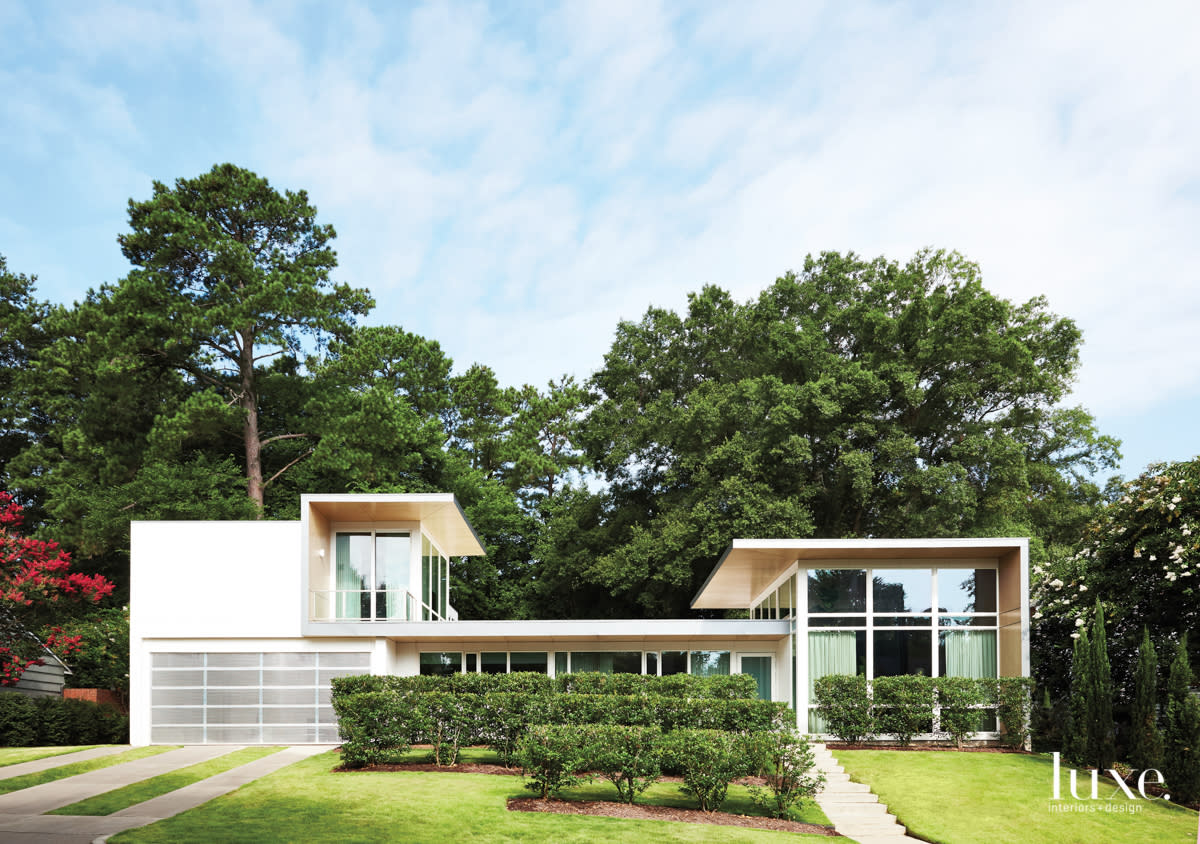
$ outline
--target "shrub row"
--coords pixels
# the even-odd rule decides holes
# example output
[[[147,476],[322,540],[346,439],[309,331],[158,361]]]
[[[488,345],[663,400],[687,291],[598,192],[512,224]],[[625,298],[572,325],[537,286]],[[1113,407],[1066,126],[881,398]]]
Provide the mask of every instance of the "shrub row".
[[[717,699],[722,700],[751,699],[756,698],[756,683],[752,676],[742,674],[706,677],[684,674],[662,676],[589,672],[560,675],[553,678],[539,672],[516,672],[507,674],[462,673],[400,677],[360,675],[335,679],[333,683],[334,693],[350,694],[369,691],[440,692],[484,694],[497,692],[630,695],[646,694],[668,697]]]
[[[128,717],[120,713],[114,708],[79,700],[49,697],[32,698],[16,692],[0,692],[0,746],[14,747],[101,744],[122,744],[128,742]]]
[[[815,696],[818,714],[826,721],[828,731],[847,743],[860,742],[882,734],[894,736],[901,744],[909,744],[915,734],[933,732],[936,718],[938,730],[959,745],[978,730],[983,711],[994,708],[999,722],[1002,742],[1011,747],[1023,747],[1029,735],[1029,697],[1033,682],[1028,678],[973,679],[957,677],[935,678],[916,676],[880,677],[869,684],[863,676],[829,675],[815,681]]]
[[[654,727],[665,733],[681,729],[707,729],[741,732],[766,732],[794,724],[794,715],[786,703],[744,699],[692,699],[654,695],[538,694],[503,692],[484,694],[458,694],[443,692],[368,691],[350,694],[335,685],[333,702],[343,743],[343,762],[348,768],[381,763],[394,754],[405,752],[414,744],[431,744],[436,764],[455,764],[460,747],[484,743],[498,752],[509,765],[518,742],[533,724],[598,724]]]
[[[517,757],[528,779],[526,786],[544,798],[596,776],[612,781],[620,801],[631,803],[666,771],[682,775],[681,791],[694,797],[700,810],[710,812],[721,808],[733,779],[765,773],[768,787],[752,787],[752,797],[775,817],[786,817],[791,809],[816,793],[825,778],[814,770],[814,756],[806,738],[792,730],[764,733],[733,733],[721,731],[680,729],[664,734],[658,727],[609,725],[533,725],[518,744]]]

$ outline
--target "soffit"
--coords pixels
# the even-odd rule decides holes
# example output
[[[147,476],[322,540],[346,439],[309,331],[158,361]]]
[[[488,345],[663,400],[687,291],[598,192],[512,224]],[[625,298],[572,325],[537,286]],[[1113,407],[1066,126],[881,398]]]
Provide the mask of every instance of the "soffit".
[[[481,556],[486,554],[481,542],[453,495],[449,493],[428,493],[424,494],[358,494],[319,496],[302,496],[302,507],[307,506],[332,522],[349,523],[365,523],[408,521],[418,521],[437,542],[448,556]]]
[[[802,568],[843,567],[850,565],[904,567],[934,566],[941,562],[953,561],[955,565],[996,566],[1001,558],[1026,546],[1026,539],[947,539],[735,540],[722,556],[691,604],[694,609],[747,608],[755,598],[794,563],[799,563]]]

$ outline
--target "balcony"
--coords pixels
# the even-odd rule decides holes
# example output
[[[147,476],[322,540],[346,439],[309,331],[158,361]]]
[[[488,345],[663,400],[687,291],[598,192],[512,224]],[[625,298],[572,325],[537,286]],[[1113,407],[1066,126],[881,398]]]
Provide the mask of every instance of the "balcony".
[[[388,622],[429,621],[458,621],[457,611],[447,604],[445,614],[438,612],[406,589],[390,590],[310,590],[308,619],[313,622]]]

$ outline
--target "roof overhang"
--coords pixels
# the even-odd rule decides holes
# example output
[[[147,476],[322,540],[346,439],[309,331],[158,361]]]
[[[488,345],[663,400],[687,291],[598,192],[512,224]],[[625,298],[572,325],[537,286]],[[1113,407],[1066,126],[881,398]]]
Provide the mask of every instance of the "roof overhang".
[[[581,649],[611,649],[618,645],[634,646],[640,643],[673,641],[697,646],[706,642],[737,641],[778,641],[791,633],[791,622],[741,619],[664,619],[642,620],[620,619],[584,620],[491,620],[436,622],[371,622],[368,629],[378,637],[425,642],[490,642],[498,647],[506,643],[535,642],[560,642],[581,645]],[[362,636],[367,625],[361,622],[323,622],[308,624],[305,635],[324,637]]]
[[[1024,538],[947,538],[943,539],[736,539],[724,553],[691,603],[692,609],[748,608],[757,596],[796,563],[805,568],[894,565],[899,566],[935,565],[940,561],[954,561],[955,565],[968,565],[973,559],[981,564],[993,565],[1013,552],[1028,548],[1028,540]]]
[[[468,521],[461,507],[452,493],[418,493],[410,494],[368,493],[367,494],[305,495],[301,497],[301,509],[310,508],[331,522],[346,523],[366,523],[419,521],[438,542],[444,552],[449,556],[481,556],[487,554],[481,541]]]

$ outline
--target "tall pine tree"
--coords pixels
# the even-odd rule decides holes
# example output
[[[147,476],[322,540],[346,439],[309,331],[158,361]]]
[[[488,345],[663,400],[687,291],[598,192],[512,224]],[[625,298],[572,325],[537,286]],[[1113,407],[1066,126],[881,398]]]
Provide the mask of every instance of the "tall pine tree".
[[[1065,732],[1063,748],[1063,754],[1070,762],[1081,763],[1086,761],[1088,745],[1089,727],[1087,702],[1089,689],[1091,685],[1091,667],[1092,651],[1086,628],[1080,628],[1074,645],[1071,670],[1071,689],[1068,721]]]
[[[1115,764],[1115,746],[1114,737],[1115,729],[1112,710],[1113,688],[1110,665],[1107,653],[1106,634],[1103,609],[1098,600],[1092,630],[1089,638],[1090,652],[1086,707],[1087,727],[1086,755],[1088,764],[1102,770],[1110,768]]]

